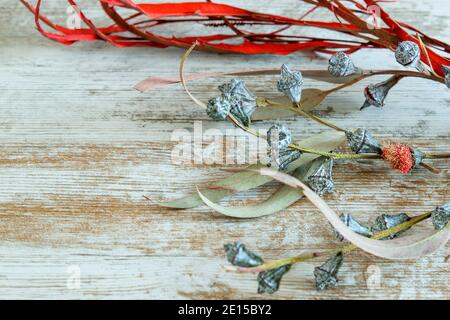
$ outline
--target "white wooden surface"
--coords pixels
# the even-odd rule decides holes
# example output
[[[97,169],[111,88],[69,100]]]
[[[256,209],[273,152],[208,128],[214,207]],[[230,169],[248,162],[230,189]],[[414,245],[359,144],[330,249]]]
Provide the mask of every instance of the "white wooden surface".
[[[257,298],[255,275],[226,273],[222,245],[227,241],[241,240],[250,248],[268,258],[285,257],[306,250],[331,248],[338,245],[322,215],[304,200],[277,214],[259,219],[242,221],[223,217],[204,208],[180,211],[161,209],[155,202],[184,195],[198,185],[226,176],[219,166],[175,165],[169,161],[174,142],[170,141],[171,132],[178,128],[192,129],[194,120],[202,120],[204,129],[215,127],[225,130],[230,125],[209,121],[201,110],[194,105],[178,85],[140,95],[130,87],[148,75],[175,75],[182,51],[175,49],[119,49],[104,43],[80,43],[68,48],[42,38],[34,28],[33,18],[16,0],[2,0],[0,7],[0,298]],[[384,109],[357,111],[363,100],[361,92],[367,81],[328,98],[319,109],[319,114],[344,127],[365,126],[383,140],[407,141],[428,151],[449,150],[450,93],[447,88],[419,80],[406,79],[391,92]],[[295,266],[286,276],[278,293],[263,298],[312,299],[332,298],[449,299],[448,246],[431,256],[415,261],[391,262],[358,252],[348,257],[342,269],[338,289],[317,293],[313,286],[312,270],[321,260]],[[419,214],[450,199],[448,162],[436,160],[435,165],[445,172],[437,176],[420,169],[406,176],[394,172],[381,163],[338,163],[335,170],[336,193],[325,198],[338,211],[351,213],[363,221],[373,221],[377,214],[405,212]],[[303,68],[324,68],[327,60],[296,53],[287,57],[222,55],[195,53],[189,63],[188,71],[225,70],[277,66],[284,62]],[[383,5],[396,17],[412,24],[445,41],[450,41],[449,2],[445,0],[402,1]],[[230,1],[249,8],[298,16],[304,11],[300,1],[265,1]],[[355,64],[368,68],[397,68],[391,52],[377,51],[371,53],[361,52],[354,55]],[[298,139],[320,132],[323,128],[302,118],[285,119]],[[276,183],[235,196],[224,204],[253,203],[267,196]],[[221,79],[193,82],[192,91],[204,100],[213,95]],[[269,77],[248,78],[248,83],[258,93],[275,94],[274,79]],[[43,11],[65,23],[66,1],[44,1]],[[367,280],[378,271],[381,280],[379,288],[368,288]],[[89,6],[89,17],[99,17],[99,11],[93,2],[81,1]],[[71,280],[80,271],[80,287]],[[259,123],[258,127],[267,127],[268,123]]]

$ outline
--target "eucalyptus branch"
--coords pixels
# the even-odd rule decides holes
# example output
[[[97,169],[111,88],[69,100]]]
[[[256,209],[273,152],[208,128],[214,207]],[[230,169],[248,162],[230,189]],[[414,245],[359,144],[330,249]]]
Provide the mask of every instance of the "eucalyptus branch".
[[[331,128],[337,131],[345,132],[346,130],[339,127],[317,116],[306,110],[304,110],[301,104],[302,103],[297,103],[296,106],[296,108],[291,108],[292,110],[301,114],[308,118],[309,118],[321,124]]]
[[[420,165],[432,172],[439,174],[440,170],[428,164],[423,164],[422,159],[450,158],[450,154],[429,154],[415,151],[408,146],[400,145],[393,145],[394,149],[389,151],[394,155],[386,157],[383,153],[379,152],[380,148],[375,148],[376,152],[356,152],[352,154],[329,152],[302,147],[294,143],[288,143],[288,148],[306,153],[314,154],[334,159],[381,159],[390,162],[394,167],[399,169],[405,173],[409,172],[415,165]],[[289,109],[330,128],[349,134],[348,130],[339,127],[311,113],[304,108],[300,100],[302,80],[300,72],[291,72],[286,66],[282,66],[282,77],[279,81],[279,86],[282,85],[292,102],[289,107]],[[248,124],[244,124],[242,120],[229,111],[225,114],[221,113],[229,107],[228,97],[222,97],[225,102],[221,102],[221,100],[213,101],[213,105],[212,115],[223,119],[228,118],[231,122],[244,131],[257,137],[262,137],[257,131],[251,128],[249,119],[251,115],[244,115],[248,117]],[[186,92],[193,101],[198,105],[208,110],[208,106],[193,96],[187,88],[184,73],[184,66],[187,59],[198,43],[195,42],[186,52],[181,59],[179,71],[182,84]],[[328,91],[322,91],[323,97],[337,90],[340,90],[357,82],[364,78],[375,74],[376,73],[363,74],[349,82]],[[242,83],[236,82],[241,86],[239,94],[249,95],[245,98],[250,101],[253,99],[256,106],[261,99],[256,99]],[[391,78],[390,82],[382,85],[387,86],[387,91],[406,75],[396,73]],[[347,64],[347,68],[352,67],[353,72],[357,71],[347,56],[340,55],[338,59],[343,59]],[[414,74],[421,74],[422,78],[430,76],[419,72],[411,72]],[[404,158],[411,164],[404,164],[399,156]],[[294,85],[288,81],[297,81],[297,84]],[[270,103],[270,100],[264,99],[264,101]],[[241,117],[244,111],[240,110]],[[280,81],[286,81],[281,84]],[[376,97],[370,99],[376,99]],[[219,105],[225,103],[225,105]]]
[[[312,252],[299,255],[292,257],[275,260],[269,260],[259,266],[253,267],[226,266],[224,270],[236,272],[252,272],[250,273],[260,272],[281,267],[285,265],[291,265],[310,260],[320,257],[334,255],[340,252],[343,254],[349,253],[359,248],[352,244],[347,244],[335,249],[318,252]],[[431,217],[432,211],[420,215],[412,218],[405,222],[377,233],[370,237],[372,240],[379,240],[398,233],[404,231],[421,222]]]

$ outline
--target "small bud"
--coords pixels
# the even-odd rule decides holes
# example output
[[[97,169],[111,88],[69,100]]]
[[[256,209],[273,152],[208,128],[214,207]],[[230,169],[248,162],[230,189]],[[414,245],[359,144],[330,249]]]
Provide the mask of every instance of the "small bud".
[[[342,77],[362,72],[359,68],[355,67],[350,57],[346,53],[342,52],[338,52],[333,54],[329,60],[328,70],[330,74],[336,77]]]
[[[315,268],[314,271],[315,282],[317,290],[323,290],[329,288],[335,287],[338,281],[336,276],[343,262],[343,256],[341,251],[334,256],[328,259],[325,263],[320,266]]]
[[[450,89],[450,66],[442,66],[442,69],[444,73],[444,78],[446,86]]]
[[[400,42],[395,52],[395,57],[398,63],[402,65],[407,67],[411,67],[415,68],[420,62],[420,51],[419,47],[415,42],[409,41],[402,41],[404,42]]]
[[[368,130],[361,128],[359,128],[353,132],[347,131],[345,132],[348,144],[352,150],[356,153],[377,153],[377,154],[381,153],[381,149],[379,144],[377,140],[372,136]]]
[[[258,293],[267,293],[272,294],[278,290],[280,285],[281,280],[285,273],[289,271],[292,265],[285,265],[278,268],[265,271],[258,273]]]
[[[227,256],[227,260],[233,265],[241,267],[254,267],[263,264],[263,259],[258,256],[250,251],[246,249],[245,245],[239,242],[235,242],[233,243],[228,243],[224,245],[224,248]]]
[[[372,226],[372,231],[373,233],[377,233],[387,229],[391,228],[408,221],[410,220],[410,217],[404,213],[400,213],[402,214],[395,215],[391,215],[383,214],[377,217],[375,221],[373,228]],[[393,234],[382,239],[392,239],[396,237],[400,234],[405,230],[401,231],[394,234]]]
[[[291,71],[284,63],[281,68],[281,77],[278,81],[277,86],[279,91],[285,94],[294,103],[299,103],[301,99],[302,88],[303,84],[303,79],[302,75],[300,71]]]
[[[366,226],[365,226],[359,222],[350,215],[351,214],[344,214],[340,215],[340,217],[341,221],[353,231],[359,234],[367,237],[371,237],[373,234],[370,228]],[[342,235],[339,232],[335,231],[336,235],[336,237],[339,241],[343,241],[344,239]]]
[[[282,125],[273,125],[267,132],[267,140],[269,147],[273,149],[274,148],[282,149],[287,148],[289,144],[291,144],[292,140],[292,136],[290,131],[286,126]]]
[[[230,112],[231,106],[230,102],[225,97],[221,96],[210,99],[209,102],[208,100],[206,112],[208,116],[215,120],[225,120]]]
[[[390,89],[397,84],[400,78],[397,76],[393,76],[385,81],[375,84],[371,84],[365,88],[364,93],[366,99],[363,105],[359,110],[362,110],[368,107],[373,106],[380,108],[384,106],[384,101]]]
[[[436,230],[439,230],[444,228],[448,223],[450,219],[450,201],[442,206],[440,206],[436,207],[434,211],[432,213],[432,222]]]
[[[270,159],[270,164],[269,162],[268,166],[282,171],[286,169],[290,163],[296,160],[301,156],[302,152],[298,150],[287,148],[277,150],[275,149],[268,148],[268,155]]]
[[[320,196],[323,196],[324,194],[332,191],[334,186],[334,182],[332,178],[333,159],[325,157],[320,157],[314,161],[306,174],[307,178],[307,182],[310,188]]]

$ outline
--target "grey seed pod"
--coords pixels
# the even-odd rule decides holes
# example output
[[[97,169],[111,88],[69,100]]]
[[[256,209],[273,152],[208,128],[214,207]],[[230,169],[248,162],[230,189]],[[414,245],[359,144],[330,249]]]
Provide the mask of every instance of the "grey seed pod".
[[[231,113],[242,122],[246,127],[250,122],[251,116],[256,109],[256,96],[250,91],[242,80],[236,79],[232,79],[229,83],[223,84],[218,87],[221,92],[223,97],[228,100],[231,106]]]
[[[229,101],[225,97],[221,96],[210,99],[209,102],[208,100],[206,112],[208,116],[215,120],[225,120],[230,112],[231,108],[231,105]]]
[[[390,89],[398,83],[399,79],[397,76],[393,76],[385,81],[381,82],[377,84],[371,84],[365,88],[364,93],[366,99],[363,105],[360,109],[360,111],[370,106],[374,106],[380,108],[384,106],[384,101]]]
[[[398,63],[399,63],[404,66],[411,67],[417,67],[417,66],[420,61],[420,51],[419,47],[415,42],[409,41],[402,41],[404,42],[400,42],[395,52],[395,57]]]
[[[225,253],[226,251],[227,260],[233,265],[243,267],[254,267],[263,264],[263,259],[258,256],[250,251],[246,249],[245,245],[240,242],[236,242],[232,243],[228,243],[224,245]]]
[[[247,126],[249,125],[251,121],[251,117],[252,113],[247,113],[245,109],[242,107],[242,103],[238,99],[234,97],[230,97],[231,108],[230,113],[236,118],[244,125]]]
[[[444,78],[446,86],[450,89],[450,66],[442,66],[442,69],[444,73]]]
[[[356,153],[381,153],[381,149],[379,144],[377,140],[372,136],[368,130],[362,128],[358,128],[353,132],[347,131],[345,132],[348,144],[351,149]]]
[[[267,165],[281,171],[286,169],[290,163],[296,160],[301,156],[302,152],[298,150],[287,148],[275,150],[277,149],[274,149],[268,148],[268,155],[270,159],[270,163]]]
[[[410,217],[404,213],[401,213],[397,215],[391,215],[383,214],[377,217],[375,221],[374,225],[371,229],[373,233],[377,233],[382,231],[396,226],[409,220],[410,220]],[[382,240],[395,238],[403,232],[404,231],[401,231],[384,238]]]
[[[420,149],[414,148],[413,150],[412,148],[412,153],[414,161],[414,168],[418,167],[422,162],[424,158],[425,154]]]
[[[329,62],[328,70],[330,74],[336,77],[342,77],[350,75],[361,72],[360,68],[355,67],[350,57],[346,53],[342,52],[337,52],[330,57]]]
[[[344,213],[340,215],[340,217],[341,221],[353,231],[359,234],[367,237],[371,237],[373,234],[370,228],[362,224],[358,221],[355,219],[349,214]],[[336,237],[339,241],[343,241],[344,239],[342,235],[339,232],[335,231]]]
[[[288,147],[288,145],[292,143],[292,136],[290,130],[284,125],[277,125],[279,124],[271,126],[267,132],[267,140],[269,147],[273,149],[274,148],[283,149]]]
[[[320,157],[314,161],[306,174],[307,178],[307,183],[311,189],[315,192],[320,196],[323,196],[324,194],[332,191],[334,186],[334,182],[332,178],[333,159],[325,157]]]
[[[278,92],[279,91],[286,95],[291,101],[295,103],[299,103],[301,99],[302,88],[303,84],[303,79],[302,75],[300,71],[291,71],[284,63],[281,68],[281,76],[277,83]]]
[[[291,265],[285,265],[278,268],[265,271],[258,273],[258,288],[257,292],[261,294],[262,293],[267,293],[272,294],[278,290],[279,288],[282,277],[291,269]]]
[[[244,81],[234,78],[229,83],[221,85],[217,88],[226,96],[230,96],[241,102],[241,107],[242,107],[247,114],[252,114],[256,108],[256,97],[247,87]]]
[[[343,256],[341,251],[334,256],[328,259],[325,263],[320,266],[315,268],[314,271],[315,283],[317,290],[323,290],[329,288],[335,287],[338,281],[336,276],[343,262]]]
[[[435,209],[432,213],[432,222],[434,226],[435,229],[438,230],[442,229],[447,225],[450,220],[450,201],[442,206],[439,206],[435,208]]]

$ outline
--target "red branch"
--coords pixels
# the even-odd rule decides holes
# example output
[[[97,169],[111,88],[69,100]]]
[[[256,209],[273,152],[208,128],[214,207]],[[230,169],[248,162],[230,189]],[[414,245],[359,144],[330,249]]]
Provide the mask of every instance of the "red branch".
[[[35,16],[36,27],[41,34],[50,39],[66,45],[81,41],[103,40],[120,47],[145,46],[163,48],[171,46],[187,48],[196,40],[199,44],[197,50],[225,53],[258,54],[266,53],[275,54],[287,54],[301,50],[312,50],[317,52],[332,53],[339,51],[351,53],[363,48],[387,48],[394,50],[401,41],[409,40],[419,43],[417,36],[420,36],[423,43],[422,50],[422,59],[426,64],[429,57],[433,71],[442,76],[441,65],[450,65],[450,58],[443,56],[450,53],[450,45],[428,36],[419,30],[402,22],[397,21],[378,5],[377,0],[347,0],[345,6],[341,0],[301,0],[313,6],[300,18],[296,19],[277,15],[256,12],[223,4],[217,4],[210,1],[204,2],[185,2],[179,3],[137,4],[130,0],[98,0],[106,14],[114,21],[114,25],[100,28],[88,18],[74,0],[66,0],[74,9],[87,28],[71,29],[53,23],[40,12],[42,0],[37,0],[35,7],[25,0],[20,0]],[[214,25],[230,28],[231,34],[212,34],[201,36],[179,37],[175,36],[167,37],[158,34],[151,29],[161,25],[176,23],[201,23],[210,31]],[[353,37],[354,40],[342,40],[320,37],[306,37],[289,35],[284,32],[292,26],[315,27],[329,30]],[[306,17],[317,8],[324,8],[332,12],[338,22],[306,20]],[[369,9],[375,6],[384,25],[374,29],[365,19],[371,18],[372,14]],[[248,31],[243,29],[255,29],[258,25],[273,26],[278,29],[271,32]],[[127,9],[130,13],[127,17],[116,10],[120,8]],[[230,39],[241,39],[240,43],[229,43]],[[42,25],[52,30],[47,32]]]

